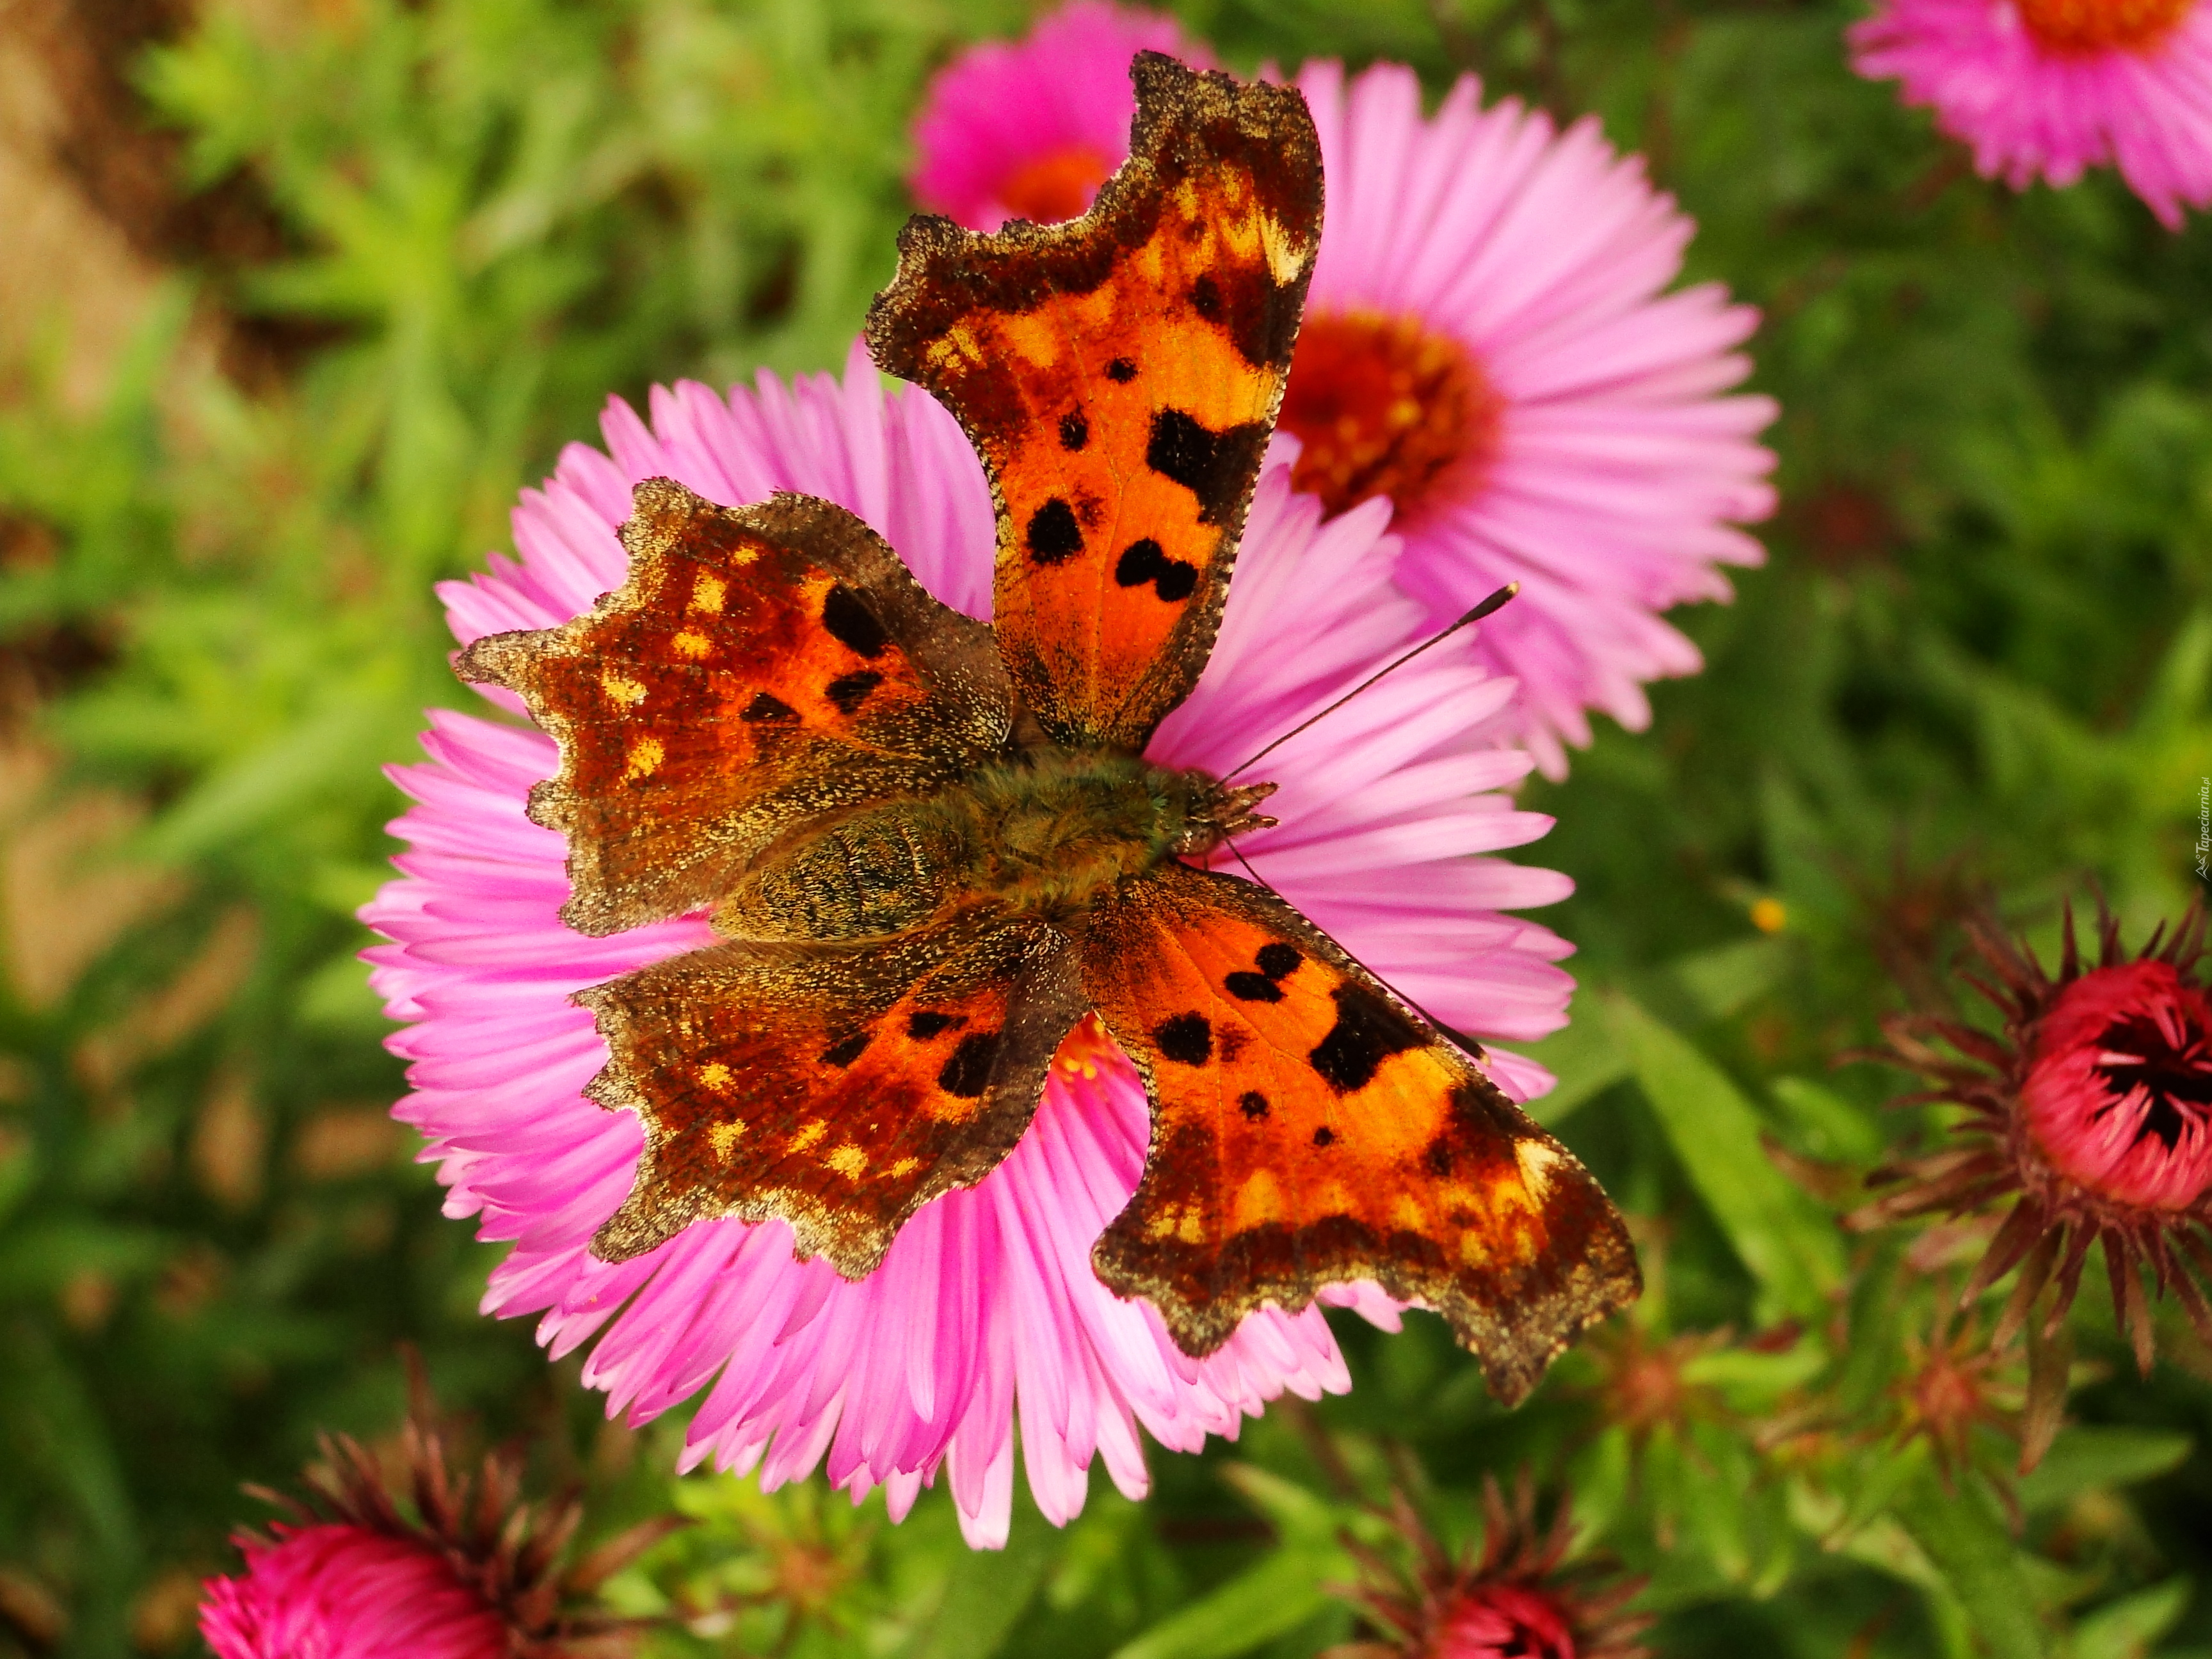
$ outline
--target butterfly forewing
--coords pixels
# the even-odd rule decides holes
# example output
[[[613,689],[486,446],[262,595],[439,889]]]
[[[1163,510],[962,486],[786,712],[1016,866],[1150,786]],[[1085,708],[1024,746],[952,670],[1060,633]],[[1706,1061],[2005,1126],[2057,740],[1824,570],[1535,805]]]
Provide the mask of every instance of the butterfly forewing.
[[[933,391],[961,421],[986,465],[999,506],[994,628],[1018,691],[1048,733],[1061,742],[1138,747],[1197,680],[1212,642],[1243,518],[1285,383],[1320,234],[1322,182],[1311,119],[1296,90],[1195,73],[1149,53],[1136,61],[1139,106],[1130,159],[1082,220],[979,236],[939,218],[912,221],[901,238],[900,271],[871,312],[868,336],[879,364]]]
[[[1125,883],[1095,907],[1083,948],[1085,988],[1114,1036],[1145,1073],[1155,1111],[1150,1156],[1138,1192],[1100,1240],[1093,1260],[1109,1286],[1152,1299],[1187,1352],[1211,1352],[1263,1300],[1296,1310],[1323,1284],[1363,1279],[1440,1311],[1479,1357],[1498,1397],[1516,1402],[1577,1331],[1637,1294],[1634,1254],[1619,1216],[1582,1164],[1503,1096],[1474,1061],[1273,894],[1229,875],[1170,864]]]
[[[892,551],[857,518],[824,500],[788,495],[740,509],[719,508],[665,477],[640,483],[623,538],[631,562],[628,580],[591,613],[556,629],[482,638],[457,659],[462,678],[513,689],[560,745],[560,772],[532,793],[532,817],[567,836],[573,895],[562,917],[582,932],[604,934],[712,904],[752,856],[787,830],[830,811],[946,783],[1000,746],[1010,727],[1011,693],[986,627],[947,609],[921,588]]]

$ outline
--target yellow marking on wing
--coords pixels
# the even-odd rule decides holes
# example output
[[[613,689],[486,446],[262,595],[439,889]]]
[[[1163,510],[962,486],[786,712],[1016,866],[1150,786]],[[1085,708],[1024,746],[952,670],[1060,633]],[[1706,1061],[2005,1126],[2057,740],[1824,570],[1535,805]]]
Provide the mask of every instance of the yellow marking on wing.
[[[690,610],[718,615],[723,609],[728,585],[724,580],[710,574],[702,573],[695,578],[690,601]]]
[[[648,736],[639,738],[629,749],[625,777],[629,780],[637,780],[651,775],[665,760],[665,747],[659,738]]]
[[[714,1125],[709,1131],[709,1138],[717,1159],[726,1163],[730,1159],[735,1144],[743,1133],[746,1127],[742,1120]]]
[[[1058,360],[1061,350],[1061,335],[1053,318],[1041,312],[1006,317],[999,320],[998,333],[1007,346],[1038,368],[1049,368]]]
[[[924,356],[932,366],[945,371],[955,371],[963,365],[981,364],[983,355],[973,329],[965,321],[951,325],[941,337],[927,344]]]
[[[856,1143],[848,1142],[839,1146],[828,1155],[825,1161],[829,1167],[849,1180],[857,1180],[866,1167],[866,1158],[864,1152]]]
[[[827,1132],[826,1121],[817,1119],[803,1126],[793,1137],[789,1144],[789,1151],[804,1153],[823,1139]]]
[[[734,1077],[729,1066],[719,1061],[708,1063],[700,1068],[697,1075],[700,1082],[707,1087],[719,1091],[727,1088]]]
[[[1540,1205],[1552,1185],[1549,1171],[1560,1162],[1560,1155],[1546,1143],[1532,1139],[1516,1140],[1515,1148],[1523,1184],[1531,1200]]]
[[[1279,1183],[1272,1172],[1263,1169],[1252,1172],[1235,1197],[1232,1213],[1234,1228],[1241,1231],[1284,1219],[1286,1211]]]
[[[647,694],[647,688],[641,683],[611,670],[601,672],[600,682],[601,689],[610,699],[626,708],[634,708],[643,701]]]
[[[893,1180],[903,1179],[920,1168],[920,1160],[910,1156],[897,1160],[890,1167],[889,1173]]]
[[[1295,279],[1310,250],[1309,243],[1271,216],[1260,216],[1261,244],[1267,261],[1270,274],[1278,285],[1285,285]]]
[[[696,660],[705,657],[711,651],[711,643],[706,635],[695,630],[687,629],[672,635],[671,644],[678,653]]]

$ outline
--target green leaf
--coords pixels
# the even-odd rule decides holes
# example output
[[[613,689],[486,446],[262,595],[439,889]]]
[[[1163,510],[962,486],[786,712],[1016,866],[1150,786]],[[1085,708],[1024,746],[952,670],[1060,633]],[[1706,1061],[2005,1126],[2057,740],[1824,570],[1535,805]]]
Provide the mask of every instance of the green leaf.
[[[1702,1200],[1775,1310],[1810,1321],[1822,1315],[1844,1273],[1843,1243],[1830,1217],[1783,1176],[1765,1153],[1757,1114],[1732,1081],[1686,1040],[1620,994],[1608,1000],[1612,1024],[1624,1038],[1638,1081]]]
[[[1993,1659],[2041,1659],[2049,1649],[2017,1548],[1992,1502],[1976,1484],[1953,1490],[1946,1488],[1925,1462],[1917,1475],[1898,1496],[1893,1512],[1942,1577]]]
[[[1261,1563],[1185,1607],[1114,1653],[1113,1659],[1231,1659],[1293,1629],[1323,1610],[1331,1600],[1322,1586],[1328,1582],[1349,1580],[1353,1565],[1340,1550],[1286,1546]]]
[[[2089,1491],[2130,1485],[2163,1474],[2186,1461],[2195,1443],[2187,1432],[2126,1426],[2079,1425],[2063,1430],[2038,1468],[2019,1481],[2018,1498],[2024,1510],[2032,1514],[2054,1510]]]
[[[2177,1577],[2094,1610],[2077,1621],[2071,1643],[2070,1659],[2146,1659],[2160,1638],[2174,1627],[2189,1605],[2193,1586],[2186,1577]]]
[[[1634,980],[1638,997],[1686,1023],[1700,1024],[1731,1015],[1778,981],[1788,961],[1781,941],[1759,939],[1691,953]],[[1553,1091],[1530,1105],[1531,1115],[1546,1126],[1554,1125],[1595,1097],[1632,1074],[1632,1058],[1620,1033],[1611,1024],[1604,988],[1592,982],[1578,988],[1571,1005],[1569,1025],[1538,1042],[1521,1046],[1521,1051],[1552,1071],[1559,1081]]]

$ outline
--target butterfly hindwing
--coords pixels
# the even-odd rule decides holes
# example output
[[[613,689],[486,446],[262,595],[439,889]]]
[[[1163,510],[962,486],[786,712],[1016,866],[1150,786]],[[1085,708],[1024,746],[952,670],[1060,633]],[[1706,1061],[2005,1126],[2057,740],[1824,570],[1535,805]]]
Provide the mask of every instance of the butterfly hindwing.
[[[883,944],[836,952],[726,944],[672,958],[582,994],[610,1047],[610,1063],[587,1090],[605,1107],[638,1114],[646,1141],[630,1197],[593,1239],[594,1255],[619,1261],[653,1248],[693,1221],[722,1216],[789,1223],[801,1255],[823,1255],[848,1279],[872,1271],[904,1220],[931,1197],[981,1179],[1014,1145],[1032,1115],[1056,1047],[1084,1010],[1073,950],[1063,935],[1039,922],[968,918]]]
[[[463,678],[514,690],[561,747],[560,772],[532,793],[531,817],[567,836],[574,893],[562,918],[584,933],[601,935],[711,904],[749,860],[785,830],[823,813],[943,785],[1000,746],[1011,725],[1011,691],[986,627],[937,603],[865,523],[829,501],[789,494],[739,509],[716,507],[668,478],[639,483],[622,538],[631,561],[627,581],[589,613],[556,629],[479,639],[456,659]]]
[[[1195,682],[1212,647],[1243,519],[1286,377],[1321,228],[1322,187],[1318,145],[1304,103],[1294,89],[1193,73],[1166,57],[1141,54],[1133,70],[1139,94],[1130,159],[1079,221],[977,235],[942,219],[915,218],[901,235],[899,273],[871,311],[867,337],[882,367],[931,389],[960,420],[983,459],[999,507],[994,624],[1018,693],[1055,740],[1136,749]]]
[[[1522,1397],[1575,1333],[1637,1294],[1634,1254],[1620,1217],[1583,1166],[1502,1095],[1477,1063],[1273,894],[1229,875],[1170,864],[1126,881],[1096,904],[1082,949],[1085,987],[1113,1035],[1144,1074],[1154,1104],[1151,1152],[1136,1194],[1097,1243],[1093,1262],[1111,1288],[1152,1299],[1187,1352],[1211,1352],[1263,1300],[1295,1311],[1326,1283],[1372,1279],[1394,1296],[1436,1308],[1480,1358],[1494,1392],[1509,1405]]]

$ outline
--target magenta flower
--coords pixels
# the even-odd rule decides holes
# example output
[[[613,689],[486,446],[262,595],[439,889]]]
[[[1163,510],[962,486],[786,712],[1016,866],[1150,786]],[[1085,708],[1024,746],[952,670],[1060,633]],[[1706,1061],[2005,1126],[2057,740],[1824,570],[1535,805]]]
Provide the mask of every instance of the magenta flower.
[[[629,1191],[641,1146],[635,1116],[604,1111],[580,1093],[607,1052],[573,992],[712,940],[703,920],[678,920],[599,939],[568,931],[556,915],[568,893],[562,837],[526,820],[526,793],[556,767],[551,740],[512,725],[438,713],[424,741],[432,760],[395,775],[416,804],[394,827],[412,848],[365,918],[394,943],[369,951],[416,1092],[395,1110],[428,1135],[454,1216],[481,1215],[480,1236],[515,1246],[490,1279],[486,1312],[542,1315],[539,1339],[557,1356],[598,1337],[583,1376],[637,1423],[705,1391],[686,1437],[685,1464],[757,1470],[771,1487],[817,1467],[858,1497],[881,1485],[896,1516],[944,1470],[971,1542],[1002,1543],[1009,1523],[1016,1419],[1031,1492],[1056,1523],[1079,1511],[1094,1455],[1126,1493],[1146,1489],[1139,1426],[1170,1449],[1194,1450],[1287,1389],[1309,1399],[1349,1384],[1321,1310],[1254,1313],[1225,1346],[1202,1360],[1182,1355],[1149,1304],[1117,1300],[1093,1274],[1091,1246],[1133,1193],[1148,1144],[1149,1108],[1134,1070],[1091,1021],[1064,1044],[1033,1123],[1014,1151],[980,1184],[934,1200],[906,1224],[875,1273],[848,1282],[821,1259],[797,1262],[784,1223],[700,1222],[648,1255],[610,1265],[586,1247]],[[1564,896],[1564,877],[1474,855],[1528,842],[1549,826],[1496,792],[1528,770],[1527,755],[1498,744],[1511,689],[1455,647],[1431,652],[1276,752],[1279,827],[1239,840],[1259,873],[1403,993],[1447,1023],[1486,1037],[1530,1039],[1561,1025],[1569,984],[1555,935],[1499,912]],[[988,611],[994,514],[981,469],[953,419],[926,395],[886,392],[858,347],[842,385],[825,377],[718,398],[696,384],[653,392],[652,430],[617,401],[603,421],[611,457],[573,445],[543,490],[526,492],[514,520],[520,560],[441,590],[458,636],[559,625],[620,582],[632,483],[665,474],[724,504],[794,489],[836,500],[875,526],[937,597],[975,616]],[[1224,772],[1361,678],[1419,625],[1413,605],[1390,587],[1391,547],[1379,505],[1328,523],[1275,464],[1260,481],[1222,629],[1206,676],[1154,737],[1150,758]],[[1370,1285],[1342,1285],[1324,1297],[1395,1328],[1396,1308]],[[1492,1049],[1494,1075],[1523,1097],[1550,1086],[1540,1067]]]
[[[210,1580],[201,1613],[201,1632],[220,1659],[386,1659],[400,1653],[424,1659],[507,1659],[507,1624],[476,1590],[462,1583],[441,1554],[422,1542],[342,1523],[302,1528],[276,1527],[272,1540],[243,1540],[246,1570],[237,1577]]]
[[[1593,1569],[1589,1563],[1564,1565],[1574,1536],[1571,1508],[1562,1502],[1548,1528],[1537,1524],[1534,1487],[1524,1472],[1509,1504],[1494,1478],[1485,1479],[1482,1548],[1455,1558],[1440,1543],[1402,1494],[1395,1495],[1389,1516],[1407,1561],[1395,1560],[1356,1541],[1351,1547],[1363,1567],[1362,1582],[1349,1593],[1382,1638],[1331,1649],[1322,1659],[1650,1659],[1650,1650],[1638,1639],[1654,1621],[1625,1609],[1642,1584]]]
[[[2017,1267],[2019,1272],[1990,1344],[1997,1349],[2025,1325],[2055,1335],[2073,1302],[2092,1246],[2101,1245],[2117,1316],[2146,1376],[2154,1360],[2154,1334],[2142,1279],[2173,1291],[2203,1340],[2212,1343],[2212,1306],[2203,1281],[2212,1277],[2212,1000],[2201,976],[2206,916],[2195,908],[2171,933],[2161,927],[2138,957],[2126,955],[2111,917],[2100,919],[2099,961],[2085,969],[2077,953],[2069,913],[2058,975],[1986,921],[1973,927],[1973,943],[1990,982],[1975,981],[2003,1018],[2001,1037],[1949,1018],[1919,1016],[1895,1019],[1887,1027],[1892,1062],[1925,1074],[1931,1086],[1905,1102],[1943,1101],[1965,1109],[1942,1146],[1878,1170],[1870,1180],[1895,1188],[1850,1218],[1860,1227],[1931,1213],[1960,1218],[2010,1203],[1960,1299],[1968,1304]],[[2056,1428],[2063,1367],[2033,1370],[2023,1433],[2023,1468],[2033,1466]]]
[[[1163,52],[1200,69],[1212,66],[1204,45],[1187,40],[1172,17],[1091,0],[1076,0],[1041,21],[1022,43],[986,42],[963,53],[933,81],[914,129],[919,160],[908,182],[918,204],[972,228],[990,232],[1015,216],[1045,224],[1079,216],[1100,185],[1126,159],[1135,104],[1129,64],[1140,50]]]
[[[1765,397],[1722,395],[1748,372],[1739,348],[1758,321],[1715,283],[1669,293],[1693,225],[1603,141],[1593,117],[1565,132],[1510,100],[1485,111],[1469,77],[1428,118],[1411,70],[1379,64],[1347,84],[1340,65],[1322,62],[1299,73],[1322,144],[1328,205],[1323,238],[1279,430],[1298,441],[1292,480],[1335,515],[1376,495],[1391,501],[1404,552],[1398,579],[1441,622],[1511,580],[1523,589],[1477,646],[1482,661],[1522,683],[1516,732],[1549,775],[1564,775],[1566,744],[1587,744],[1593,708],[1637,730],[1650,720],[1644,683],[1700,669],[1698,652],[1659,614],[1679,603],[1729,597],[1720,567],[1759,563],[1764,550],[1738,527],[1772,510],[1771,454],[1754,440],[1777,411]],[[1135,36],[1105,38],[1097,9],[1077,4],[1046,21],[1023,46],[980,48],[939,76],[916,128],[918,198],[975,228],[994,228],[1006,213],[994,182],[1056,164],[1076,131],[1120,134],[1080,195],[1056,200],[1050,217],[1070,216],[1124,154],[1132,98],[1126,70]]]
[[[1905,103],[1933,108],[1938,125],[1972,147],[1978,171],[2022,190],[2037,177],[2058,188],[2073,184],[2089,166],[2112,165],[2168,228],[2179,228],[2182,207],[2212,204],[2212,5],[2199,0],[1881,0],[1878,11],[1850,31],[1855,68],[1868,78],[1899,78]]]
[[[582,1513],[574,1498],[542,1506],[523,1503],[519,1452],[495,1452],[465,1471],[449,1461],[426,1383],[416,1370],[414,1407],[397,1446],[397,1471],[346,1436],[322,1441],[323,1462],[307,1472],[305,1498],[271,1497],[288,1517],[263,1534],[238,1534],[245,1571],[205,1582],[200,1609],[200,1632],[219,1659],[627,1659],[643,1626],[593,1610],[592,1598],[600,1583],[681,1523],[672,1516],[636,1526],[575,1562],[567,1558]]]

